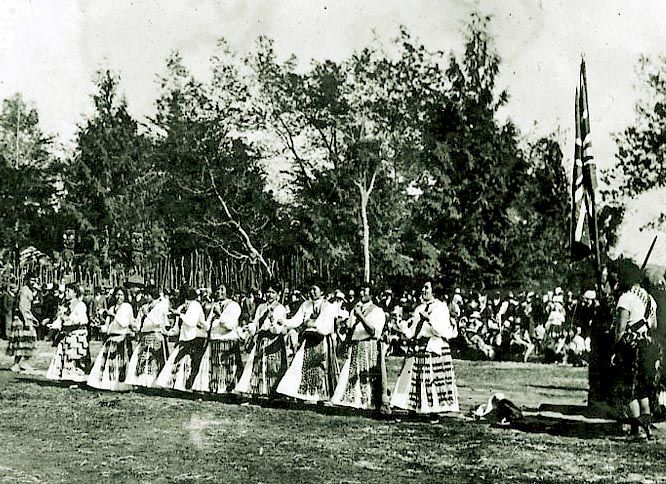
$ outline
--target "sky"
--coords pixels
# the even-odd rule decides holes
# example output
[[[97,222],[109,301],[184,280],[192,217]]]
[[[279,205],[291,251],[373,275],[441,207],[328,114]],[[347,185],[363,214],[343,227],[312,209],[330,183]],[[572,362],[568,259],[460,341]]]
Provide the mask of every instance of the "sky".
[[[573,152],[573,104],[581,55],[586,58],[592,137],[598,167],[612,167],[615,149],[613,134],[621,131],[634,120],[634,106],[638,96],[636,68],[639,55],[657,56],[666,44],[666,2],[641,0],[505,0],[499,1],[431,0],[271,0],[267,1],[209,0],[170,1],[86,0],[3,0],[0,6],[0,99],[19,92],[37,107],[44,131],[56,134],[64,144],[71,144],[77,125],[92,111],[91,98],[95,70],[108,67],[119,73],[130,112],[139,119],[153,112],[159,74],[164,72],[165,58],[174,50],[180,51],[187,67],[197,76],[205,76],[217,39],[224,37],[232,48],[242,53],[251,50],[258,35],[273,37],[278,55],[284,58],[294,53],[305,65],[309,59],[341,60],[376,37],[387,41],[395,37],[401,24],[430,49],[458,52],[463,48],[463,26],[473,10],[493,15],[491,30],[503,61],[499,84],[508,90],[511,99],[501,115],[512,120],[528,139],[557,132],[566,157]],[[638,230],[647,216],[645,207],[665,206],[663,193],[654,193],[628,203],[633,214],[623,228],[619,251],[641,259],[652,239],[651,233]],[[654,261],[666,263],[666,233],[655,249]]]

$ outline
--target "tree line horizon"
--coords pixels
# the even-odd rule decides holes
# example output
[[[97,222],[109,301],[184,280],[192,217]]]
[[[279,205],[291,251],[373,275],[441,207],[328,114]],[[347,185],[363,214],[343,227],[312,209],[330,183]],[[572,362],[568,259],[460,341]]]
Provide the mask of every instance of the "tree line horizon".
[[[154,116],[141,123],[130,115],[119,87],[120,77],[107,68],[98,71],[93,113],[78,127],[72,154],[58,155],[53,137],[41,132],[38,112],[18,94],[3,101],[0,116],[0,247],[6,251],[31,245],[46,253],[61,252],[65,230],[76,230],[80,263],[91,269],[130,263],[135,232],[143,235],[142,247],[146,260],[185,256],[198,249],[214,257],[248,261],[270,267],[269,260],[296,253],[306,260],[323,261],[341,284],[372,280],[394,285],[406,280],[434,278],[448,287],[580,287],[593,282],[591,261],[571,264],[569,254],[570,188],[564,167],[572,158],[562,153],[556,134],[530,139],[509,120],[499,121],[498,112],[510,95],[495,86],[502,62],[488,29],[492,18],[476,13],[469,18],[463,55],[428,50],[403,27],[393,42],[366,46],[342,61],[312,61],[308,70],[298,68],[295,56],[278,62],[272,40],[261,36],[250,54],[240,58],[222,40],[210,62],[211,80],[200,82],[185,68],[178,52],[168,57],[157,93]],[[601,192],[599,222],[602,251],[617,243],[617,232],[624,213],[623,199],[666,184],[664,153],[666,126],[666,81],[666,60],[639,58],[639,78],[650,93],[636,106],[636,120],[616,137],[616,166],[600,174],[608,189]],[[272,163],[285,164],[290,197],[275,197],[265,167]]]

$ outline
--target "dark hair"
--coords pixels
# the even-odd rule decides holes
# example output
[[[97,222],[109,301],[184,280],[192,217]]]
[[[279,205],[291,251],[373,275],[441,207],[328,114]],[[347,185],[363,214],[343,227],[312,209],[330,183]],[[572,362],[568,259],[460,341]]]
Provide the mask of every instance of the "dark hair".
[[[151,286],[147,286],[144,290],[144,293],[148,295],[154,299],[156,299],[160,296],[160,292],[158,288],[153,285],[149,285]]]
[[[265,281],[264,282],[262,286],[262,291],[264,294],[271,290],[271,289],[278,293],[280,293],[280,285],[277,281],[270,279]]]
[[[620,259],[614,262],[614,270],[620,290],[626,290],[639,283],[643,280],[643,274],[639,267],[632,261],[628,259]]]
[[[24,281],[27,282],[32,279],[38,279],[38,277],[35,271],[31,270],[30,270],[25,274],[24,279]]]
[[[445,294],[444,293],[443,285],[440,283],[434,280],[430,279],[426,279],[421,286],[422,287],[429,283],[432,289],[433,296],[442,298]]]
[[[197,298],[197,293],[195,289],[190,286],[186,286],[182,288],[182,294],[185,300],[196,300]]]
[[[82,293],[81,287],[76,283],[72,282],[65,284],[65,289],[72,289],[75,293],[77,297],[81,297]]]
[[[120,291],[123,293],[126,303],[128,298],[126,289],[121,286],[117,286],[113,291],[114,298],[118,291]]]

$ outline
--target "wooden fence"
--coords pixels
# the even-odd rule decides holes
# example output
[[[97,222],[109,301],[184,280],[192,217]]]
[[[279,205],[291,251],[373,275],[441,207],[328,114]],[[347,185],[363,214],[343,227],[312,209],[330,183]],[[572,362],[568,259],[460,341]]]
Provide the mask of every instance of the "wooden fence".
[[[29,271],[38,274],[41,283],[77,282],[85,285],[115,287],[124,285],[132,275],[140,275],[146,284],[152,283],[161,288],[174,289],[186,284],[196,287],[215,287],[220,284],[224,284],[233,289],[244,292],[258,289],[267,278],[266,270],[262,265],[248,260],[228,259],[216,259],[205,253],[195,251],[186,257],[174,258],[163,258],[146,262],[139,267],[132,268],[120,265],[114,265],[104,268],[92,269],[76,263],[69,267],[56,264],[46,258],[19,262],[18,257],[13,256],[3,262],[5,280],[11,274],[21,283]],[[274,259],[267,259],[275,280],[282,284],[286,284],[293,288],[300,287],[315,280],[321,283],[330,284],[334,278],[327,262],[320,260],[312,260],[300,254],[294,254]]]

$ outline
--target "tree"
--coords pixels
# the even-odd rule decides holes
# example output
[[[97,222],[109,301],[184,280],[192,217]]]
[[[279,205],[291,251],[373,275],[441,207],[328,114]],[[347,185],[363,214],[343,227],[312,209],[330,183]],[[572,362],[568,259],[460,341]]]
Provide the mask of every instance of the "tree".
[[[617,150],[615,167],[602,172],[602,179],[610,188],[602,192],[607,207],[605,221],[607,219],[609,243],[616,239],[616,231],[623,214],[623,200],[651,190],[666,187],[666,57],[661,56],[655,59],[640,57],[638,74],[643,97],[635,104],[636,120],[621,133],[616,136]],[[652,224],[660,225],[666,222],[666,210]]]
[[[252,116],[244,106],[249,95],[236,69],[234,56],[221,44],[221,54],[213,58],[213,79],[210,84],[202,84],[192,77],[183,66],[179,54],[174,54],[167,62],[168,73],[162,82],[162,93],[157,104],[158,110],[152,126],[157,131],[155,164],[166,177],[160,201],[166,223],[173,228],[170,241],[173,251],[182,253],[201,247],[235,259],[261,263],[270,274],[272,269],[264,256],[270,249],[273,236],[279,236],[280,224],[277,215],[277,204],[266,190],[265,174],[259,163],[259,154],[253,145],[244,135],[252,125]]]
[[[515,212],[518,217],[517,251],[515,264],[513,268],[519,279],[533,287],[541,285],[545,289],[565,284],[569,259],[569,228],[570,212],[569,187],[564,168],[562,150],[553,135],[547,137],[543,137],[530,144],[526,155],[528,164],[526,177]]]
[[[500,124],[497,120],[498,109],[506,102],[508,95],[504,91],[497,93],[495,85],[500,63],[487,28],[490,18],[474,14],[468,27],[465,53],[461,63],[452,54],[447,74],[452,84],[443,103],[430,117],[427,148],[421,163],[423,174],[414,184],[423,193],[419,198],[415,219],[422,246],[423,257],[435,254],[441,268],[441,276],[446,284],[460,283],[498,286],[512,276],[511,266],[514,259],[519,220],[516,213],[519,203],[519,195],[526,180],[527,165],[517,142],[518,132],[510,122]]]
[[[371,278],[371,259],[379,269],[379,275],[413,271],[411,259],[401,252],[401,228],[408,217],[405,171],[420,150],[422,134],[421,125],[428,107],[441,95],[445,81],[437,63],[440,56],[415,43],[403,29],[400,37],[392,46],[398,53],[390,56],[377,46],[362,49],[343,62],[314,62],[305,74],[298,73],[295,57],[279,64],[270,41],[262,39],[255,55],[250,61],[256,72],[260,87],[259,100],[271,131],[281,140],[283,148],[297,168],[295,178],[296,198],[295,217],[302,223],[301,244],[312,256],[333,259],[335,265],[354,276],[354,267],[363,266],[362,278],[368,283]]]
[[[118,262],[128,261],[131,250],[131,233],[143,232],[146,254],[158,256],[165,252],[164,239],[164,227],[161,222],[160,209],[155,202],[161,189],[162,175],[152,165],[152,147],[150,139],[128,112],[125,99],[118,94],[119,77],[106,70],[98,73],[97,92],[93,97],[95,112],[78,130],[75,154],[65,173],[65,187],[66,191],[65,208],[75,225],[89,241],[91,248],[107,245],[110,258]]]
[[[29,245],[36,245],[44,251],[52,248],[52,241],[48,235],[49,221],[53,216],[57,201],[56,187],[58,163],[53,153],[53,139],[43,133],[39,125],[39,118],[37,110],[25,102],[19,93],[3,101],[0,119],[0,246],[17,248]]]

